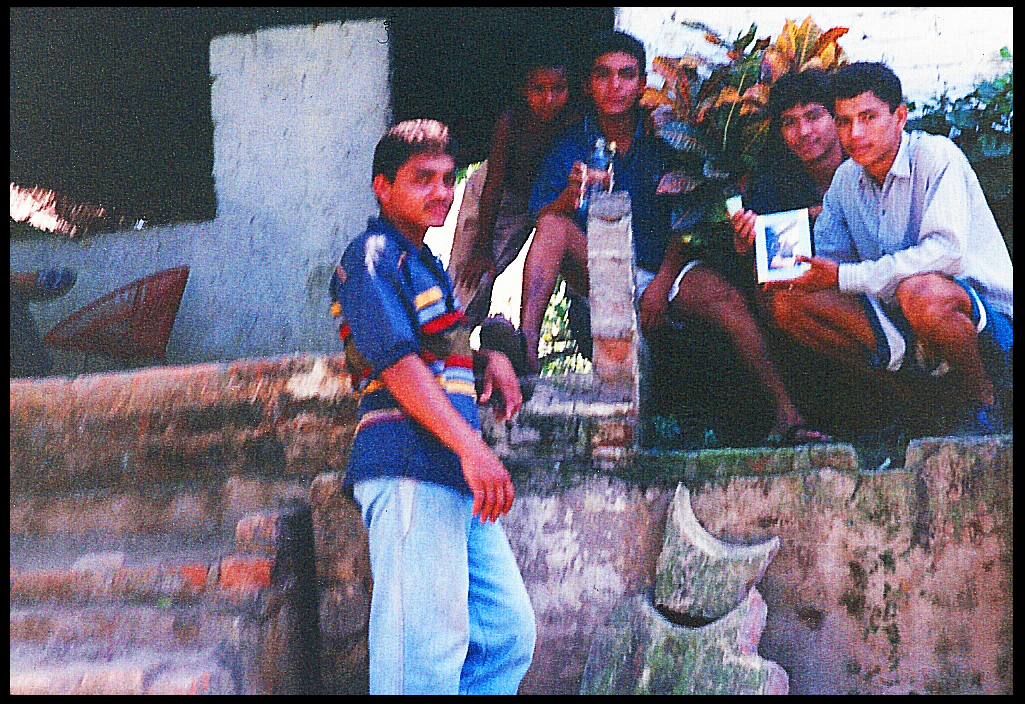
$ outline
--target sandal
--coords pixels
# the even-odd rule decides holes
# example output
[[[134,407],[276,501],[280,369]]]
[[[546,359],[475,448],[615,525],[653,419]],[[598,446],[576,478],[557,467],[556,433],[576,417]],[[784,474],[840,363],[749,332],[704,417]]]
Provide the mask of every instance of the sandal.
[[[832,443],[836,441],[829,435],[823,432],[815,430],[803,425],[797,425],[790,428],[781,435],[773,433],[766,438],[766,443],[771,446],[776,447],[792,447],[810,444]]]

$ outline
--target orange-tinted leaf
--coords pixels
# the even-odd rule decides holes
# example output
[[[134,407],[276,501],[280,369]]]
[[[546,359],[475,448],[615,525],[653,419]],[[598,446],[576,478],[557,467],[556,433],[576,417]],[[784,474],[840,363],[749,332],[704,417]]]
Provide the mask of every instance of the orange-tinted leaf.
[[[845,27],[834,27],[821,34],[817,40],[812,50],[812,56],[820,55],[820,52],[829,45],[834,44],[839,38],[848,33],[849,29]],[[829,64],[824,58],[824,63]]]
[[[768,47],[763,54],[762,63],[762,75],[769,74],[773,82],[786,72],[789,67],[789,63],[784,54],[775,47]]]
[[[769,86],[763,83],[758,83],[746,90],[743,95],[743,99],[745,103],[752,103],[757,106],[764,106],[768,104],[769,90]]]
[[[707,33],[703,36],[707,42],[722,46],[726,46],[728,45],[722,38],[717,35],[713,33]]]
[[[682,172],[671,172],[663,176],[656,190],[656,194],[674,194],[689,193],[705,182],[705,178],[690,175]]]
[[[689,79],[687,75],[681,71],[677,85],[677,101],[681,114],[689,116],[691,109],[691,87]]]
[[[704,100],[698,105],[697,112],[695,119],[695,123],[700,123],[704,121],[709,110],[715,106],[715,99],[710,97]]]
[[[741,101],[741,97],[737,89],[732,86],[726,86],[721,92],[715,102],[714,107],[717,107],[724,103],[736,103]]]
[[[794,59],[797,66],[803,65],[813,54],[812,50],[821,32],[819,28],[813,21],[810,15],[803,22],[795,37],[795,48]]]
[[[649,109],[653,109],[661,105],[672,105],[672,102],[664,90],[657,90],[647,86],[640,100],[640,106]]]
[[[799,71],[804,71],[810,69],[819,69],[826,70],[826,65],[821,57],[813,57],[806,62],[800,67]]]
[[[659,57],[653,58],[652,67],[653,72],[663,77],[669,81],[675,82],[679,75],[679,60],[674,58],[664,57]]]
[[[763,50],[770,45],[771,41],[770,37],[765,37],[756,41],[752,49],[752,53],[756,53]]]
[[[797,25],[791,20],[787,19],[783,29],[777,39],[776,47],[779,51],[786,59],[791,60],[794,58],[796,50],[796,36],[798,29]]]

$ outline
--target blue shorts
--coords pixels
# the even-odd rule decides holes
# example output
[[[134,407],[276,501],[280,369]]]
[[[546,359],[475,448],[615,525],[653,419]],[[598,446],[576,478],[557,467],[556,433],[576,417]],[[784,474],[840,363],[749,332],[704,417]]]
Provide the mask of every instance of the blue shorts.
[[[875,334],[876,350],[869,358],[869,364],[873,369],[927,374],[938,377],[949,371],[949,364],[944,360],[929,360],[909,323],[898,305],[885,303],[862,293],[859,297],[869,322]],[[1013,385],[1013,320],[1005,314],[993,310],[983,295],[979,293],[964,279],[952,279],[967,292],[972,302],[972,320],[978,332],[979,347],[987,372],[995,385],[1009,390]]]

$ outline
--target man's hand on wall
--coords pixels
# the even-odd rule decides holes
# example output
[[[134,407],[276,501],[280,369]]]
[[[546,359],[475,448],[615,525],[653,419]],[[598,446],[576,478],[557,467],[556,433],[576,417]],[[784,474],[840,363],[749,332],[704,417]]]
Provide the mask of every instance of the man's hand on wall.
[[[481,404],[487,403],[496,391],[500,394],[503,401],[501,409],[495,407],[495,416],[498,421],[506,421],[512,419],[522,406],[522,395],[517,377],[510,361],[504,353],[494,350],[480,350],[489,358],[484,374],[484,386],[479,400]]]
[[[645,334],[649,334],[666,322],[668,306],[668,296],[672,281],[667,285],[657,277],[655,278],[645,290],[639,301],[640,315],[640,322],[642,330]]]

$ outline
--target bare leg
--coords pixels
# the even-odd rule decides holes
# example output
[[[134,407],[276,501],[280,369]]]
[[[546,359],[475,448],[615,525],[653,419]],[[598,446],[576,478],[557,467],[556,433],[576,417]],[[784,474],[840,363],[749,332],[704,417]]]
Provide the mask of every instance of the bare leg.
[[[716,272],[698,264],[686,274],[681,282],[679,295],[670,302],[677,312],[702,318],[710,321],[726,331],[744,362],[769,392],[775,404],[775,421],[769,433],[781,436],[794,427],[803,423],[803,419],[792,401],[778,372],[770,358],[764,338],[743,296],[727,281]]]
[[[972,303],[968,293],[960,286],[941,274],[929,273],[908,277],[897,288],[897,299],[907,319],[929,353],[947,361],[958,376],[965,398],[977,400],[987,404],[994,404],[993,385],[985,371],[979,351],[976,326],[971,319]]]
[[[806,346],[818,352],[862,367],[866,366],[865,352],[875,350],[875,335],[860,303],[855,295],[829,290],[812,293],[800,293],[785,291],[777,291],[769,298],[769,307],[779,328]]]
[[[539,373],[538,346],[543,318],[560,272],[564,270],[585,293],[588,289],[586,276],[587,256],[586,237],[573,220],[557,213],[539,216],[533,241],[525,259],[521,302],[520,325],[525,337],[527,350],[527,366],[534,374]]]

